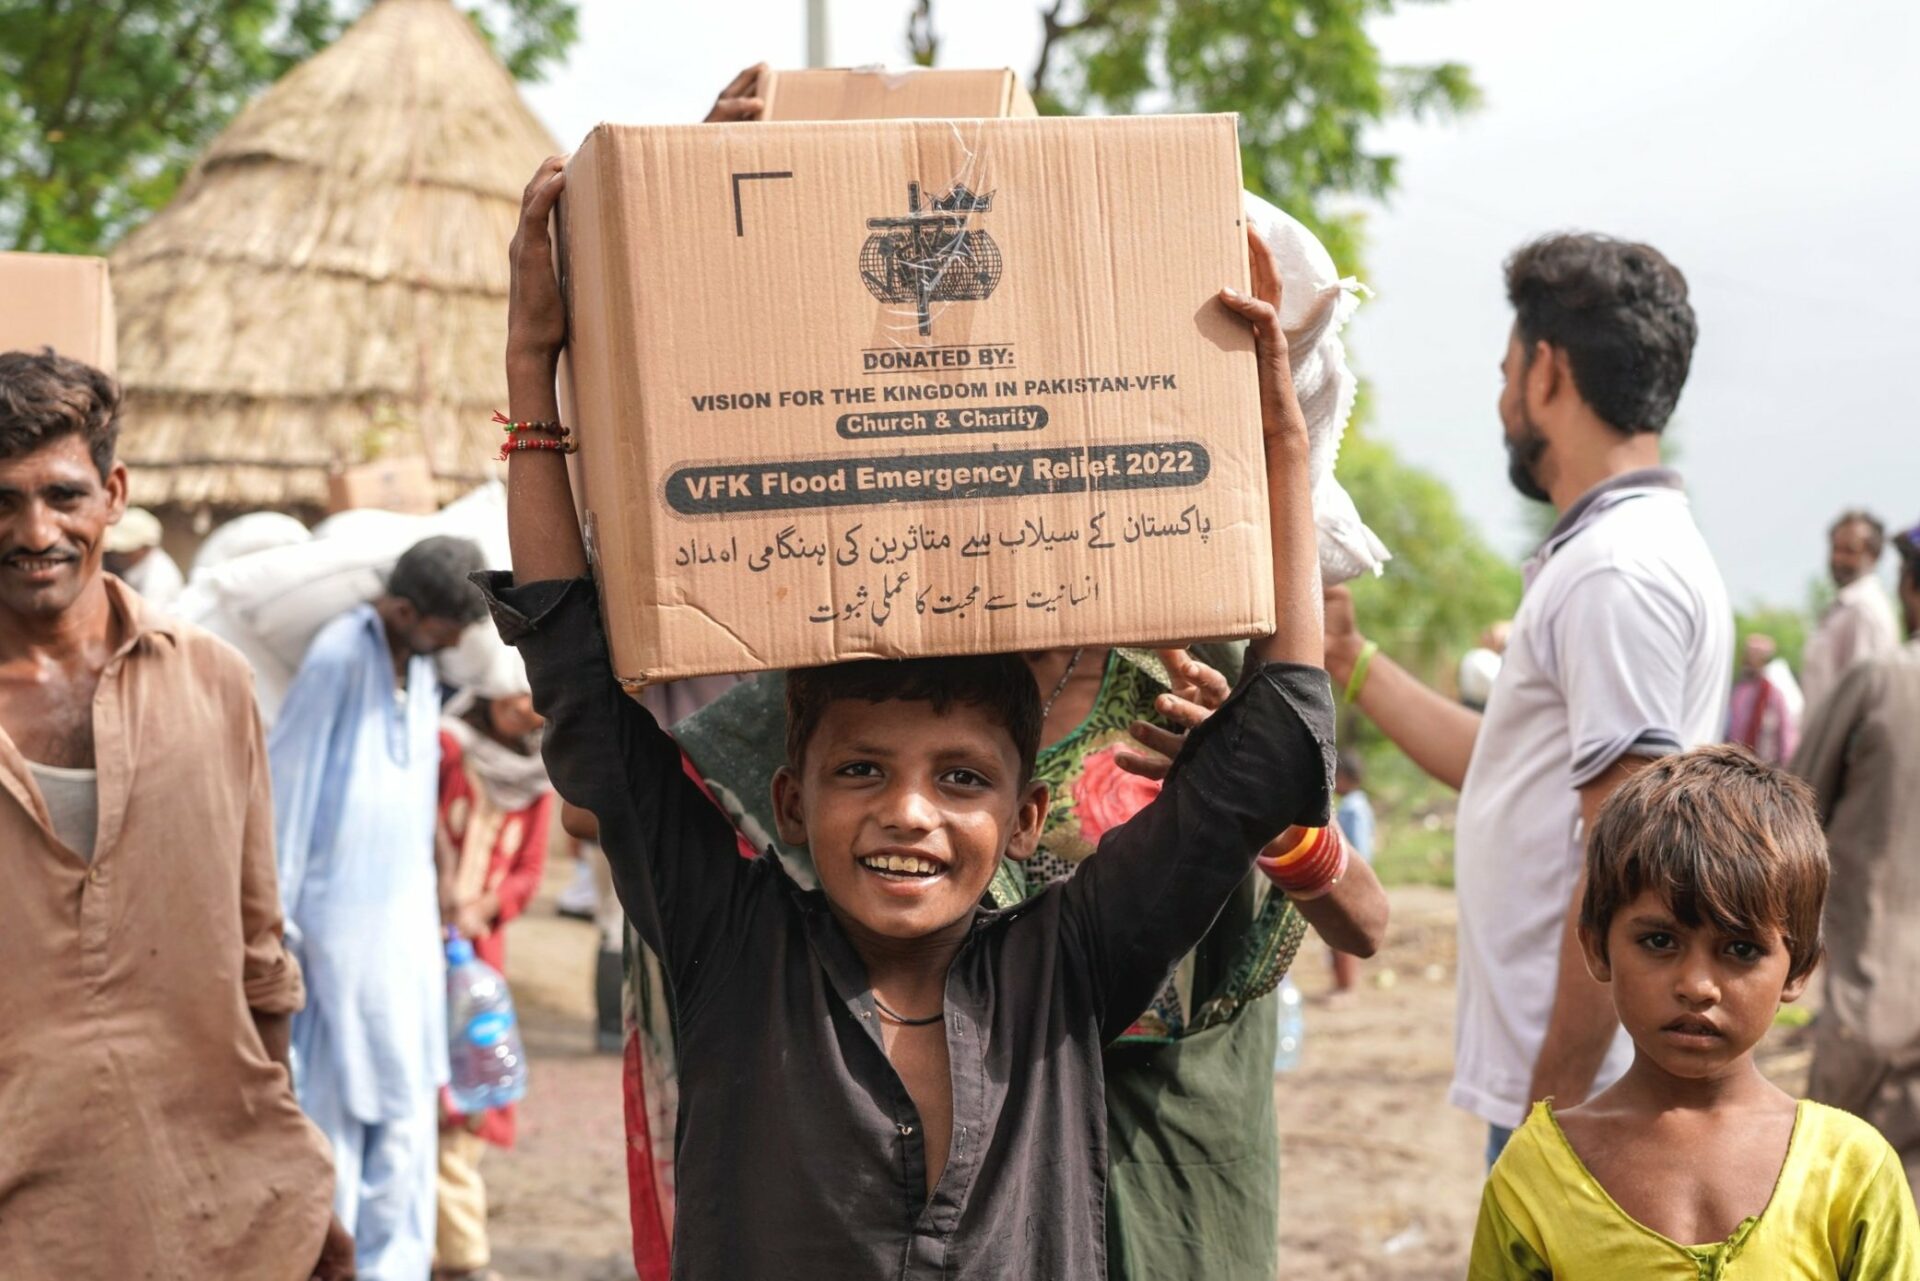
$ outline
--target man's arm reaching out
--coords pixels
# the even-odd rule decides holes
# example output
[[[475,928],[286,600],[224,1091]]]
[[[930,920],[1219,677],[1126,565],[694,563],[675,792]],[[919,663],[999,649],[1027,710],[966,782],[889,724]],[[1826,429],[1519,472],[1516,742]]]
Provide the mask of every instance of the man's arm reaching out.
[[[1426,686],[1410,672],[1376,649],[1368,660],[1355,698],[1359,708],[1428,775],[1456,790],[1462,788],[1481,722],[1480,714]],[[1326,622],[1325,664],[1336,691],[1349,689],[1367,642],[1357,629],[1351,594],[1345,586],[1328,588],[1325,600]]]

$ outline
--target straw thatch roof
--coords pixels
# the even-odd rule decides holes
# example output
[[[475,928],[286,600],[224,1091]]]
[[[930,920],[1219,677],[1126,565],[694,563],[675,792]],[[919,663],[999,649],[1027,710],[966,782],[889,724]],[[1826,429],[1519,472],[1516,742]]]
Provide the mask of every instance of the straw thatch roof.
[[[505,403],[506,250],[526,180],[555,143],[523,103],[510,76],[451,0],[380,0],[336,44],[283,77],[213,142],[170,205],[127,238],[111,258],[119,322],[119,374],[128,391],[121,452],[134,474],[134,500],[146,505],[293,506],[324,502],[329,465],[400,453],[427,453],[445,497],[488,476],[500,436],[488,416]]]

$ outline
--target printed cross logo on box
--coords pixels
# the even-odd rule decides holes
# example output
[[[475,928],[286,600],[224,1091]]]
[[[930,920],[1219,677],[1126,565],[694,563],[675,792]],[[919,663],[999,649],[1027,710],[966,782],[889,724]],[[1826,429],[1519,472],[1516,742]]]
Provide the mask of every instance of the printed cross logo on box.
[[[867,227],[877,233],[868,237],[860,252],[860,273],[869,291],[882,302],[915,304],[920,334],[930,335],[933,302],[980,301],[990,296],[1000,280],[1004,268],[999,248],[986,231],[967,228],[972,215],[990,211],[994,194],[977,195],[958,182],[946,196],[933,199],[931,210],[922,211],[920,183],[910,182],[908,215],[867,219]]]

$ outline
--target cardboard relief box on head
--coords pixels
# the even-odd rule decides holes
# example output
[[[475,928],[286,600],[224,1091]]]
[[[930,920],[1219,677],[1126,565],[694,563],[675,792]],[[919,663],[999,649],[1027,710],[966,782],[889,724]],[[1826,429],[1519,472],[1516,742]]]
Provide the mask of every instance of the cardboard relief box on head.
[[[106,259],[71,255],[0,252],[0,351],[53,349],[61,355],[84,362],[110,374],[115,371],[117,356],[114,308]]]
[[[1247,286],[1236,122],[1232,116],[1074,120],[964,120],[598,128],[574,154],[559,215],[561,276],[572,318],[561,398],[578,435],[586,530],[617,674],[630,686],[689,676],[895,656],[1247,636],[1272,629],[1271,568],[1257,384],[1250,331],[1216,300],[1222,285]]]
[[[1031,118],[1039,114],[1026,89],[1011,70],[912,69],[901,71],[866,68],[765,71],[758,91],[764,102],[762,120],[774,122],[924,118]]]

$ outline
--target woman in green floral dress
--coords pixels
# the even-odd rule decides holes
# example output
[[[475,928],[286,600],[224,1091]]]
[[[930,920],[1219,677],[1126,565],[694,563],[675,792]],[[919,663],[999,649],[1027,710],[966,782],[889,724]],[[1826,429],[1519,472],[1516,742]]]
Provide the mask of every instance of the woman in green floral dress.
[[[1241,887],[1199,946],[1182,961],[1157,998],[1105,1055],[1109,1151],[1107,1227],[1109,1277],[1138,1281],[1206,1278],[1210,1281],[1271,1281],[1277,1270],[1279,1159],[1272,1069],[1277,1018],[1268,996],[1283,978],[1308,924],[1342,950],[1371,953],[1385,928],[1386,897],[1366,865],[1355,859],[1340,886],[1323,898],[1293,905],[1257,872]],[[1237,649],[1205,646],[1194,653],[1225,675],[1205,688],[1171,689],[1166,668],[1152,652],[1129,649],[1053,651],[1028,656],[1047,708],[1037,772],[1051,787],[1051,801],[1040,849],[1023,869],[1029,893],[1072,874],[1107,829],[1130,818],[1158,792],[1157,777],[1179,740],[1161,726],[1189,726],[1223,698],[1240,665]]]

